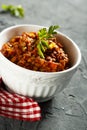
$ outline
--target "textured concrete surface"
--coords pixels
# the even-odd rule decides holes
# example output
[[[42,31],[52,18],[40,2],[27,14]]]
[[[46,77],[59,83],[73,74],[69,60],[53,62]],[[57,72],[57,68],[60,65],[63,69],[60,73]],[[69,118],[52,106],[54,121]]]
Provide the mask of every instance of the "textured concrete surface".
[[[0,6],[3,4],[13,4],[15,5],[20,4],[24,7],[25,11],[25,17],[22,19],[17,18],[10,16],[12,15],[0,13],[0,31],[9,26],[24,23],[35,24],[47,26],[58,24],[61,26],[60,31],[64,33],[70,37],[74,40],[81,50],[82,54],[82,60],[80,66],[79,66],[77,71],[69,84],[66,89],[59,94],[57,95],[50,101],[43,103],[40,104],[42,109],[42,113],[43,117],[41,121],[37,122],[26,122],[10,119],[4,117],[0,117],[0,130],[87,130],[87,0],[72,0],[74,1],[66,0],[42,0],[44,1],[38,0],[20,0],[22,1],[14,0],[0,0]]]

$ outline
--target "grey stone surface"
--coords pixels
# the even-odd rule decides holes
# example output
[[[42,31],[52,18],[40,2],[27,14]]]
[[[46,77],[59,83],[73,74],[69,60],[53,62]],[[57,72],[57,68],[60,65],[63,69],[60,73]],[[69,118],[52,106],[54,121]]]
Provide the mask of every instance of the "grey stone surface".
[[[82,60],[80,66],[79,66],[77,71],[70,82],[66,89],[59,94],[55,96],[52,100],[48,101],[49,102],[40,103],[40,105],[42,109],[42,115],[43,117],[41,121],[37,122],[27,122],[10,119],[4,117],[0,117],[0,130],[87,130],[87,0],[72,0],[74,1],[66,0],[42,0],[44,1],[38,0],[30,0],[32,1],[24,0],[19,1],[17,0],[0,0],[0,6],[3,4],[13,4],[15,5],[20,4],[24,7],[25,11],[25,17],[22,19],[16,18],[7,13],[6,14],[0,13],[0,31],[1,31],[5,28],[10,26],[23,23],[28,24],[36,24],[40,25],[49,26],[54,24],[58,24],[61,26],[60,31],[64,33],[73,39],[79,47],[81,51],[82,55]]]

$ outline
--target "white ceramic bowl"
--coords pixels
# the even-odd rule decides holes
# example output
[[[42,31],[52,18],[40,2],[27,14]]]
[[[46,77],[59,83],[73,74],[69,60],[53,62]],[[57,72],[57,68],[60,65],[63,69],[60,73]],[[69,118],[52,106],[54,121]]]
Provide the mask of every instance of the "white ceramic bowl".
[[[72,67],[68,69],[60,72],[48,72],[50,73],[44,72],[39,72],[26,69],[19,66],[11,62],[0,53],[0,73],[5,84],[7,85],[8,89],[19,94],[24,95],[35,98],[37,100],[41,102],[44,101],[51,99],[54,95],[62,90],[66,87],[74,73],[75,73],[76,69],[79,64],[81,60],[81,55],[80,51],[78,47],[70,38],[63,34],[59,32],[58,33],[57,38],[63,45],[65,49],[69,56]],[[41,28],[43,28],[42,26],[32,25],[16,25],[18,26],[13,26],[8,28],[4,30],[0,33],[0,50],[2,46],[5,42],[6,42],[11,38],[16,35],[18,35],[25,31],[29,32],[32,31],[37,31]]]

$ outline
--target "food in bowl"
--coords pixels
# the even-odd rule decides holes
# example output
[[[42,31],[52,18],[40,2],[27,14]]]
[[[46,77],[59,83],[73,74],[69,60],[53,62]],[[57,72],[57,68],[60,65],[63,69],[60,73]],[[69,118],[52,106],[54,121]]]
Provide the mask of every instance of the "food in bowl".
[[[3,81],[7,87],[7,89],[11,91],[12,92],[17,93],[21,95],[28,96],[34,98],[39,102],[47,101],[53,97],[65,88],[67,88],[66,87],[70,81],[70,80],[75,73],[79,64],[80,64],[81,58],[81,53],[78,47],[74,41],[64,34],[58,31],[57,30],[56,38],[58,42],[58,43],[62,44],[64,52],[68,55],[69,63],[70,64],[69,68],[62,71],[54,72],[47,72],[33,71],[29,69],[25,69],[25,68],[15,64],[9,60],[0,52],[0,74],[3,80]],[[21,24],[23,25],[18,25],[6,28],[0,34],[0,50],[1,50],[3,45],[12,38],[16,36],[20,36],[23,32],[35,32],[37,33],[40,29],[44,28],[43,26],[26,24]],[[42,53],[44,54],[42,50],[40,48],[41,52],[40,54],[38,50],[38,53],[38,54],[43,61],[45,57],[41,57],[41,56]]]
[[[58,26],[50,26],[48,30],[45,28],[40,29],[38,32],[24,32],[20,35],[14,36],[2,46],[1,51],[2,54],[8,59],[12,62],[20,66],[31,70],[45,72],[56,72],[65,70],[69,68],[69,59],[68,54],[64,51],[64,47],[63,47],[62,43],[58,42],[55,35],[57,32],[54,30],[58,28]]]

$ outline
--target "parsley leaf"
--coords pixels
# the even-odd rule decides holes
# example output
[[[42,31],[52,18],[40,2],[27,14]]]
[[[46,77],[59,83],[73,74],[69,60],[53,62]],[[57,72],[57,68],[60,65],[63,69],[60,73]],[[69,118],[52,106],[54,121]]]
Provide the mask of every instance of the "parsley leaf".
[[[47,38],[47,29],[45,28],[41,29],[40,29],[38,33],[39,37],[40,40],[46,38]]]
[[[24,10],[22,6],[20,5],[15,6],[13,5],[7,5],[3,4],[2,7],[3,10],[7,12],[10,12],[11,15],[22,18],[23,16],[24,18]]]
[[[48,34],[51,35],[52,34],[56,34],[57,32],[53,30],[60,28],[59,27],[58,25],[53,25],[55,26],[50,26],[48,30]]]

